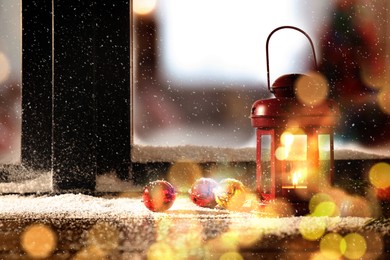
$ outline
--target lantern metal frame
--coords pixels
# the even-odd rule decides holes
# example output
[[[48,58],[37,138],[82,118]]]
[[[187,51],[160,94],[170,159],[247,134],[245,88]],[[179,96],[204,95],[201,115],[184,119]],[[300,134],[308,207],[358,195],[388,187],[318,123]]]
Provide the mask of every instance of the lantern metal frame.
[[[317,69],[317,64],[314,45],[308,34],[295,26],[282,26],[273,30],[267,38],[266,47],[267,71],[267,82],[269,91],[274,94],[275,98],[259,100],[253,104],[251,114],[252,126],[256,128],[256,187],[260,197],[265,201],[271,201],[277,198],[283,198],[295,204],[306,203],[317,192],[328,187],[333,183],[334,165],[334,130],[338,117],[338,107],[332,100],[327,100],[315,105],[308,105],[300,103],[296,97],[294,86],[301,74],[290,74],[279,77],[271,88],[270,81],[269,56],[269,42],[272,35],[282,29],[294,29],[304,34],[309,41],[312,49],[315,68]],[[277,157],[277,151],[282,140],[282,136],[287,130],[295,137],[302,135],[306,147],[303,148],[305,161],[289,160]],[[293,179],[292,174],[293,165],[306,165],[305,185],[300,186],[295,184],[291,186],[287,185],[287,178]],[[263,151],[262,136],[269,136],[268,144],[269,154]],[[320,149],[320,140],[323,136],[328,147],[325,151]]]

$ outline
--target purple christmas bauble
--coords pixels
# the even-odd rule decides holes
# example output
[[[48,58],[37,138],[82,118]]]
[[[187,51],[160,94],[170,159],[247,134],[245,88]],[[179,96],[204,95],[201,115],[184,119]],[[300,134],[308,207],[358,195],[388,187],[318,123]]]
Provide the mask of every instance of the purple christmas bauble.
[[[189,195],[192,202],[201,207],[207,207],[211,208],[216,206],[217,204],[215,200],[215,198],[214,189],[217,188],[218,184],[216,181],[210,178],[200,178],[194,183],[189,191]]]

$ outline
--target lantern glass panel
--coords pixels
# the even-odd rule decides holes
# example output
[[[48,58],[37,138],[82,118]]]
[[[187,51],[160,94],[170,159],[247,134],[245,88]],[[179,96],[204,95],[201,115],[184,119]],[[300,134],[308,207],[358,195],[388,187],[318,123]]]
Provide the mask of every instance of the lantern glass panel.
[[[283,182],[283,187],[286,188],[290,187],[295,189],[296,188],[307,188],[307,172],[308,168],[307,161],[307,135],[300,134],[298,135],[292,134],[285,132],[281,137],[281,146],[277,149],[281,149],[284,154],[282,154],[280,159],[283,159],[282,167],[283,169],[282,171],[284,175]]]
[[[261,150],[261,159],[260,163],[261,167],[261,183],[260,188],[262,191],[263,195],[272,193],[271,192],[272,187],[271,174],[271,135],[267,134],[265,134],[260,136],[260,141],[259,139]]]
[[[319,134],[318,136],[319,156],[319,175],[323,180],[327,180],[329,178],[329,174],[331,170],[330,152],[331,150],[331,139],[329,134]]]

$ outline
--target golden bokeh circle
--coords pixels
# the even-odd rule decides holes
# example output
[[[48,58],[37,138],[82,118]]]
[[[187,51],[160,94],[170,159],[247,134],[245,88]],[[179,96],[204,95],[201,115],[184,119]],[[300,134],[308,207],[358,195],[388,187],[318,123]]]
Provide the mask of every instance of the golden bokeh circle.
[[[198,164],[190,161],[178,161],[173,164],[170,168],[167,176],[168,180],[175,188],[177,192],[187,193],[188,191],[196,181],[198,179],[202,177],[202,170]]]
[[[296,83],[295,88],[297,98],[302,104],[311,105],[315,105],[319,104],[325,100],[328,96],[329,88],[326,78],[321,73],[315,72],[311,72],[306,75],[299,77]]]
[[[174,259],[174,252],[169,244],[168,244],[164,242],[156,242],[150,246],[147,252],[147,259],[149,260],[168,259]]]
[[[380,108],[384,113],[389,114],[390,114],[390,88],[383,88],[378,95],[377,98],[378,103]]]
[[[51,256],[57,245],[57,237],[55,233],[49,226],[42,224],[32,224],[25,229],[21,236],[20,242],[23,249],[30,257],[35,258],[46,258]]]
[[[321,255],[325,256],[328,259],[339,259],[342,255],[341,248],[340,248],[343,238],[340,234],[336,233],[328,233],[330,234],[327,234],[321,239],[320,244],[320,249]]]
[[[88,231],[87,240],[86,242],[89,246],[98,248],[103,252],[107,253],[107,254],[111,251],[117,248],[119,243],[119,232],[116,227],[108,223],[104,222],[98,222]]]
[[[299,226],[299,230],[303,238],[307,240],[313,241],[317,240],[322,237],[326,230],[326,223],[324,218],[303,217],[305,218],[302,218],[300,223]]]
[[[157,3],[157,0],[134,0],[133,3],[133,9],[134,13],[141,15],[146,15],[154,11],[156,7]]]
[[[370,182],[373,186],[377,188],[384,189],[390,187],[390,164],[384,162],[380,162],[371,167],[371,168],[369,172],[369,178]]]
[[[341,251],[346,258],[351,259],[358,259],[362,258],[365,254],[367,250],[367,244],[364,237],[361,235],[357,233],[351,233],[347,235],[346,235],[341,242],[340,247]]]

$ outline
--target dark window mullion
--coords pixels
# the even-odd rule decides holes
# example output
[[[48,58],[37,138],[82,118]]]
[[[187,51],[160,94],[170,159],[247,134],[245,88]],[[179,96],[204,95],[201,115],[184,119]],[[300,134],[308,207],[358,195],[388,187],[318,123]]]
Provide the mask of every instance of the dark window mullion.
[[[94,190],[95,186],[96,166],[96,112],[94,71],[95,67],[93,55],[94,29],[94,1],[62,0],[53,0],[54,18],[54,70],[53,123],[53,183],[55,191],[77,191]]]
[[[53,183],[55,192],[89,192],[95,190],[95,175],[114,170],[121,178],[128,178],[130,162],[130,7],[128,1],[120,0],[109,3],[102,1],[55,0],[33,1],[22,1],[23,31],[23,87],[22,164],[34,169],[53,170]],[[54,35],[52,30],[53,23]]]
[[[52,5],[52,0],[44,0],[38,1],[32,0],[30,1],[22,1],[22,64],[23,68],[22,75],[22,136],[21,161],[23,165],[35,170],[50,170],[51,166],[52,116],[52,26],[52,17],[51,13]]]

